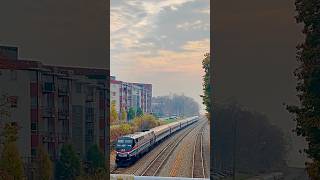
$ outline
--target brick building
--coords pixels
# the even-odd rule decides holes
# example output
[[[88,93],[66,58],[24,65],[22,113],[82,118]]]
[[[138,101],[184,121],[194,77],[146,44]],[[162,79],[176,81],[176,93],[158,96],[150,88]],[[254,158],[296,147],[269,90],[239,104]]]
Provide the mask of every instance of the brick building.
[[[120,118],[121,114],[122,109],[123,110],[128,111],[130,107],[136,110],[138,109],[136,108],[141,108],[141,110],[145,113],[151,113],[151,109],[152,89],[152,84],[134,83],[125,82],[117,80],[114,76],[111,76],[110,81],[110,95],[111,101],[114,101],[116,105],[116,109],[119,115]]]
[[[37,61],[17,60],[11,60],[0,58],[0,97],[6,97],[9,106],[10,116],[0,116],[1,127],[6,122],[13,122],[19,126],[19,137],[17,142],[21,155],[26,162],[30,162],[36,157],[38,144],[44,145],[52,159],[55,160],[59,157],[59,150],[64,143],[71,143],[82,158],[84,158],[86,152],[91,145],[97,144],[104,153],[107,153],[107,148],[109,144],[107,128],[108,124],[109,80],[109,70],[103,69],[86,68],[53,66],[45,65]]]

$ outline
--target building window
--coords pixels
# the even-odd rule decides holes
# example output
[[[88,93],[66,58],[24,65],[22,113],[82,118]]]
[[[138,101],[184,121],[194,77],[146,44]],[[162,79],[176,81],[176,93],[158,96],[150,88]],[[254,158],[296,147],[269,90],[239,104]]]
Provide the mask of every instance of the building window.
[[[18,127],[18,123],[16,122],[11,122],[11,126]]]
[[[37,155],[37,150],[35,148],[31,148],[31,156],[34,157]]]
[[[37,131],[37,124],[34,122],[32,122],[31,125],[31,130],[33,131]]]
[[[76,83],[75,85],[76,91],[77,93],[81,93],[82,91],[81,83]]]
[[[37,72],[35,71],[30,71],[30,81],[33,82],[37,82]]]
[[[11,70],[10,73],[10,79],[13,80],[17,80],[17,71],[15,70]]]
[[[54,83],[50,82],[44,82],[43,85],[43,92],[53,92],[54,90]]]
[[[11,96],[9,97],[8,98],[8,102],[9,102],[11,107],[13,108],[17,108],[18,101],[17,103],[18,99],[18,97],[16,96]]]
[[[37,108],[37,97],[31,97],[31,107],[34,108],[32,109]]]

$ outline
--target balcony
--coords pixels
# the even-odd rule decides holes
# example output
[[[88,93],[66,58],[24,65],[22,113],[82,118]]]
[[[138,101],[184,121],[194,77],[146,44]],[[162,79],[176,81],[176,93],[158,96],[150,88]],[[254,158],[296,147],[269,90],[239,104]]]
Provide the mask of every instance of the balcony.
[[[64,143],[68,141],[69,137],[66,133],[59,133],[57,136],[57,142],[60,143]]]
[[[51,118],[55,117],[55,111],[54,107],[42,107],[42,117],[47,118]]]
[[[95,100],[94,95],[92,94],[88,94],[90,95],[86,95],[86,102],[94,102]]]
[[[69,117],[69,110],[67,109],[59,109],[58,114],[58,119],[63,120],[64,119],[68,119]]]
[[[42,86],[42,92],[45,93],[51,93],[55,91],[54,84],[55,83],[49,82],[44,82]]]
[[[42,141],[45,143],[50,143],[55,142],[62,143],[67,142],[69,138],[68,134],[64,133],[57,133],[47,132],[43,132],[42,135]]]
[[[68,96],[69,94],[69,90],[66,88],[59,88],[58,91],[58,95],[61,96]]]
[[[54,133],[45,132],[47,133],[42,133],[42,139],[43,143],[46,143],[55,142],[56,140]]]

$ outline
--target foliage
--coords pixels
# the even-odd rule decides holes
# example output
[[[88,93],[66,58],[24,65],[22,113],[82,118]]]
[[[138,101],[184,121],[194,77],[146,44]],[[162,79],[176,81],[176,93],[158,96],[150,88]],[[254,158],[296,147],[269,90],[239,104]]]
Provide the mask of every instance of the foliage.
[[[143,112],[141,108],[139,107],[138,106],[136,116],[139,117],[143,116]]]
[[[305,41],[301,44],[297,46],[297,59],[300,65],[296,70],[294,74],[298,81],[296,89],[297,89],[300,102],[300,106],[287,106],[288,111],[295,115],[294,119],[297,123],[295,131],[297,135],[305,137],[308,144],[308,148],[304,150],[312,162],[306,163],[308,173],[310,178],[315,180],[320,178],[320,125],[320,51],[320,4],[318,0],[295,0],[296,9],[298,13],[296,17],[297,22],[304,24],[303,32],[305,36]]]
[[[73,149],[71,145],[67,144],[64,144],[61,149],[60,156],[60,157],[57,163],[56,164],[56,179],[74,179],[77,177],[76,176],[80,175],[80,166],[81,166],[79,157]]]
[[[193,99],[189,97],[182,95],[173,94],[172,96],[162,96],[154,97],[152,98],[153,106],[152,104],[153,113],[158,116],[170,116],[174,115],[183,116],[189,117],[188,116],[198,115],[199,113],[199,106],[197,102]]]
[[[111,115],[111,124],[115,124],[118,120],[118,113],[116,109],[116,102],[113,100],[111,103],[111,113],[110,111]]]
[[[19,155],[18,149],[15,143],[16,142],[10,142],[4,146],[1,157],[0,164],[1,169],[5,171],[15,179],[20,180],[18,179],[23,179],[24,174],[23,169],[23,164]]]
[[[227,168],[231,166],[233,162],[234,132],[236,132],[236,169],[238,172],[257,173],[271,172],[281,170],[281,168],[285,166],[286,145],[282,131],[273,125],[270,124],[266,116],[257,112],[249,110],[234,102],[227,102],[223,104],[214,104],[215,109],[212,114],[215,118],[215,128],[213,136],[217,137],[214,142],[215,151],[211,154],[215,157],[214,166],[221,168]]]
[[[204,104],[206,108],[207,114],[208,119],[210,120],[211,102],[211,94],[210,71],[210,54],[208,53],[204,55],[205,57],[202,61],[202,68],[204,69],[205,73],[205,75],[203,77],[203,93],[205,94],[201,95],[201,96],[203,100],[203,104]]]
[[[136,114],[136,112],[133,107],[130,107],[128,113],[128,119],[131,120],[135,118]]]
[[[167,124],[177,121],[177,119],[165,119],[167,120],[162,120],[161,123],[163,124]]]
[[[9,98],[8,94],[3,94],[2,96],[1,94],[0,101],[0,115],[7,117],[9,117],[11,112],[10,111],[10,103],[8,99]]]
[[[18,136],[18,126],[14,123],[7,123],[4,125],[4,129],[2,134],[1,135],[2,139],[3,137],[3,144],[6,144],[11,142],[15,142],[17,140]]]
[[[121,121],[124,122],[127,120],[127,113],[125,109],[123,108],[121,108]]]
[[[22,179],[23,179],[24,174],[23,167],[23,163],[20,157],[18,149],[16,145],[17,136],[18,132],[18,127],[15,125],[10,124],[12,123],[6,123],[4,127],[3,134],[4,140],[3,145],[3,149],[1,154],[0,165],[0,169],[9,176],[17,180]]]
[[[39,171],[39,176],[41,180],[51,180],[53,177],[53,167],[52,160],[51,162],[48,152],[42,147],[44,146],[39,146],[38,149],[38,157],[39,163],[38,161]]]
[[[134,132],[134,128],[131,124],[125,123],[121,123],[123,124],[111,126],[110,129],[110,142],[113,142],[114,141],[119,137],[126,134],[130,134],[130,133]]]
[[[0,180],[14,180],[14,177],[13,177],[7,173],[7,172],[0,169]]]
[[[92,174],[96,173],[97,171],[101,169],[105,169],[105,158],[103,154],[97,145],[94,145],[90,147],[86,155],[87,156],[88,166],[89,173]]]
[[[153,116],[149,114],[144,114],[143,116],[134,118],[130,123],[123,123],[119,125],[114,125],[110,127],[110,142],[116,141],[115,140],[119,137],[128,134],[138,131],[149,129],[163,124]]]
[[[147,130],[160,125],[160,123],[154,116],[147,114],[144,115],[140,117],[136,117],[132,122],[133,127],[134,126],[136,131],[140,131]]]
[[[84,174],[80,176],[79,176],[75,179],[80,180],[100,180],[109,179],[110,177],[109,173],[108,175],[107,173],[104,169],[100,169],[98,170],[92,174]]]

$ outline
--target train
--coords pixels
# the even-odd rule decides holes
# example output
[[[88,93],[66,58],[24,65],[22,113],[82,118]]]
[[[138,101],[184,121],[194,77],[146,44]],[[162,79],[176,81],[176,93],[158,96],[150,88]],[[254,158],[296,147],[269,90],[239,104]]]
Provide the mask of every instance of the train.
[[[142,132],[137,132],[133,134],[122,136],[117,140],[115,148],[116,150],[116,166],[125,166],[131,164],[137,160],[166,138],[170,136],[174,133],[198,121],[200,116],[194,116],[185,119],[174,122],[164,125],[158,126],[149,130]]]

